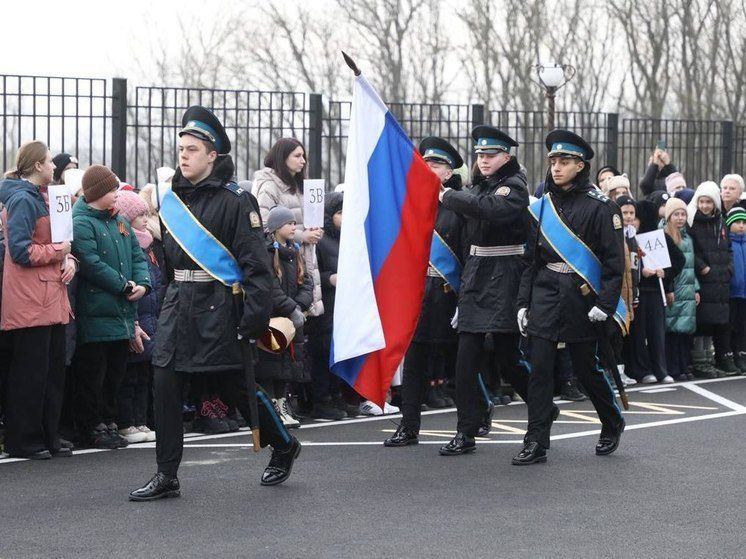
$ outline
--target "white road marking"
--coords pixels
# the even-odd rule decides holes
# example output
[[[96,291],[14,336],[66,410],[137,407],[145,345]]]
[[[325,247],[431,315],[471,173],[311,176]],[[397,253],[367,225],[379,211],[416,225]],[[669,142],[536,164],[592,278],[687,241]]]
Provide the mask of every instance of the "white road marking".
[[[725,398],[701,387],[695,384],[687,385],[683,386],[689,390],[712,401],[728,408],[742,413],[746,413],[746,407],[731,400]]]

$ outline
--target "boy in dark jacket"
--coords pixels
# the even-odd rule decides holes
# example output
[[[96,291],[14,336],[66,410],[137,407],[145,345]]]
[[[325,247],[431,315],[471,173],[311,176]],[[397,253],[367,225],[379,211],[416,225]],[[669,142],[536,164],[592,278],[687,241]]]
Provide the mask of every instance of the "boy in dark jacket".
[[[117,424],[117,396],[126,368],[130,342],[142,339],[142,332],[135,324],[136,302],[152,290],[146,261],[135,234],[127,221],[116,213],[119,181],[107,167],[95,165],[86,170],[82,182],[84,196],[77,201],[73,209],[74,237],[72,251],[80,263],[77,303],[78,346],[76,356],[77,423],[86,443],[97,448],[115,448],[127,445],[127,441],[119,435]]]
[[[730,326],[731,330],[730,343],[730,348],[733,355],[735,364],[742,374],[746,374],[746,209],[736,206],[729,211],[726,218],[726,226],[728,226],[732,250],[733,274],[731,279],[730,296]]]

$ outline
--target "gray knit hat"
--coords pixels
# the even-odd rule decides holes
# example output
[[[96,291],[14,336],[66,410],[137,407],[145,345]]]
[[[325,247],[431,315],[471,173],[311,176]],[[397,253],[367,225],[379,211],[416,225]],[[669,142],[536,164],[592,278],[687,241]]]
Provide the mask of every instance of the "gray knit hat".
[[[275,232],[287,223],[296,221],[294,213],[288,208],[281,206],[276,206],[271,209],[268,215],[266,223],[266,230],[271,233]]]

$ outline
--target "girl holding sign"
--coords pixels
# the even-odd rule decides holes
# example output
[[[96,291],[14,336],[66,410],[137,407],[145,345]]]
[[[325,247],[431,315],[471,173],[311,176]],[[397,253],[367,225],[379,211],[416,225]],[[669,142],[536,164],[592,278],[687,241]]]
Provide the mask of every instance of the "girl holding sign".
[[[64,387],[65,357],[65,326],[71,319],[71,310],[66,287],[76,272],[76,262],[70,255],[71,241],[53,243],[48,204],[42,191],[51,183],[55,167],[47,146],[38,140],[21,145],[16,155],[16,168],[6,173],[0,185],[0,201],[4,206],[2,217],[6,243],[0,327],[11,334],[13,348],[7,383],[6,432],[5,449],[11,456],[35,459],[47,459],[53,456],[71,456],[72,450],[62,447],[58,432]]]

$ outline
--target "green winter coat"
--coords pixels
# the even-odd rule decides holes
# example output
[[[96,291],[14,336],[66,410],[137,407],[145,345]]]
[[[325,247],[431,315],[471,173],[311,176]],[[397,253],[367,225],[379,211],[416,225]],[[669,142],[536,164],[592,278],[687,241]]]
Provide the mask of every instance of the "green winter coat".
[[[128,301],[124,293],[127,281],[131,280],[148,289],[152,289],[146,260],[135,235],[128,222],[118,215],[112,215],[110,211],[93,209],[81,196],[73,208],[73,231],[72,254],[81,262],[78,277],[76,308],[77,340],[79,344],[132,339],[134,332],[134,322],[138,303]]]
[[[694,294],[699,291],[699,283],[695,273],[693,240],[685,228],[680,229],[682,240],[678,247],[685,256],[685,264],[682,270],[674,279],[674,304],[666,307],[666,328],[668,332],[683,334],[693,334],[696,328],[697,307]]]

